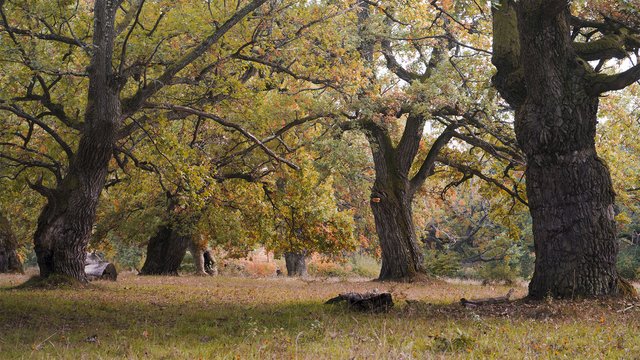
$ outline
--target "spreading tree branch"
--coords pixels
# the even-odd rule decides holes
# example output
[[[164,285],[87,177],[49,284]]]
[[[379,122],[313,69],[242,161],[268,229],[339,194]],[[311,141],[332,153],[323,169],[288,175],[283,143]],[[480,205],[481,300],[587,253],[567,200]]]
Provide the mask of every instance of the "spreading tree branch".
[[[216,43],[230,30],[243,19],[267,1],[268,0],[252,0],[249,4],[239,10],[221,26],[217,27],[215,31],[180,59],[171,65],[157,78],[153,80],[147,85],[138,90],[133,96],[123,101],[123,105],[122,118],[125,119],[141,108],[146,101],[168,84],[170,84],[172,79],[183,69],[201,56],[207,51]]]
[[[297,170],[301,169],[296,164],[276,154],[254,135],[243,127],[239,125],[224,119],[216,115],[200,110],[185,106],[166,104],[156,105],[148,104],[150,107],[176,111],[198,116],[205,119],[209,119],[225,127],[233,129],[237,131],[260,147],[266,154],[274,159],[287,165],[293,169]]]
[[[524,205],[528,206],[527,201],[523,199],[521,195],[514,189],[510,189],[498,180],[488,176],[484,174],[479,170],[451,159],[447,157],[438,157],[437,161],[452,168],[456,169],[461,172],[466,176],[475,176],[481,179],[486,182],[496,186]]]
[[[448,143],[453,137],[455,133],[454,130],[462,124],[454,123],[447,126],[444,130],[433,143],[425,159],[421,165],[418,171],[410,181],[410,191],[412,195],[423,185],[425,181],[432,173],[440,152]]]
[[[590,76],[590,85],[588,90],[590,94],[597,95],[610,91],[621,90],[640,80],[640,63],[625,71],[614,75],[598,74],[594,74]]]

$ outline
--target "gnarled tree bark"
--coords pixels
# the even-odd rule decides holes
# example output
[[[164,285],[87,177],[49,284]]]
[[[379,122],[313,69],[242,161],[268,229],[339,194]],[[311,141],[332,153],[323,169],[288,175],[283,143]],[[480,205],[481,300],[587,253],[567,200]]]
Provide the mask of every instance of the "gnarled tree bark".
[[[178,271],[188,248],[192,242],[189,237],[179,234],[170,226],[165,225],[160,227],[156,235],[151,238],[147,246],[147,253],[145,261],[139,275],[178,275]]]
[[[574,46],[570,34],[571,17],[565,0],[524,0],[520,1],[502,0],[494,9],[494,45],[493,62],[498,70],[494,82],[501,94],[515,110],[515,131],[519,145],[527,157],[526,182],[530,210],[532,218],[536,257],[534,274],[529,286],[530,298],[616,295],[626,291],[616,271],[617,247],[614,216],[614,194],[608,168],[596,154],[595,137],[600,90],[594,82],[595,72],[580,56],[590,43]]]
[[[439,153],[454,135],[454,129],[459,125],[450,125],[440,135],[432,145],[418,172],[412,178],[409,173],[419,148],[426,120],[420,114],[409,114],[404,132],[399,144],[393,148],[390,137],[383,127],[372,121],[361,121],[362,128],[371,145],[376,173],[370,202],[382,251],[382,265],[379,280],[396,279],[409,280],[424,271],[422,250],[419,248],[413,220],[412,203],[415,193],[432,173]]]
[[[88,281],[84,272],[85,262],[85,251],[95,219],[95,214],[99,196],[104,186],[108,168],[121,120],[121,111],[119,95],[122,84],[114,75],[112,61],[115,34],[114,27],[115,16],[118,6],[118,1],[96,0],[94,8],[94,44],[89,73],[89,87],[83,132],[77,151],[72,157],[68,172],[56,189],[40,190],[47,195],[47,203],[40,215],[34,241],[41,276],[46,277],[54,273],[71,277],[84,282]]]

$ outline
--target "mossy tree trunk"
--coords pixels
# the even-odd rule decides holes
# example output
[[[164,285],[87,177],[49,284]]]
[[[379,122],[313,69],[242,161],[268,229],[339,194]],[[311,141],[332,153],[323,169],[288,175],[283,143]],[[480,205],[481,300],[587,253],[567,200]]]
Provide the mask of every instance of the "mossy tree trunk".
[[[565,0],[524,0],[518,2],[502,0],[500,6],[494,7],[494,49],[493,62],[499,71],[493,81],[503,96],[515,110],[515,130],[518,142],[527,158],[526,180],[529,205],[532,218],[536,257],[534,274],[529,286],[530,298],[616,295],[624,290],[616,270],[617,245],[614,216],[614,193],[608,168],[596,154],[595,140],[599,95],[605,88],[594,80],[594,72],[575,49],[571,37],[571,17]]]

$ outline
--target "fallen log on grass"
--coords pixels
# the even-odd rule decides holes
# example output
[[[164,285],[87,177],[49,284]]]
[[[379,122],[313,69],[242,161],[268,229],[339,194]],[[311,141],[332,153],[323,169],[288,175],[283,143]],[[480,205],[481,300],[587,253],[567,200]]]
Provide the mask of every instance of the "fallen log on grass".
[[[386,312],[394,305],[391,293],[379,293],[377,292],[361,293],[348,292],[350,293],[340,294],[338,296],[328,300],[325,304],[333,304],[345,301],[350,309],[358,311],[369,312]]]
[[[85,273],[89,280],[101,279],[106,280],[117,281],[117,270],[113,264],[100,258],[101,257],[94,253],[87,253],[85,263]]]
[[[460,300],[461,305],[468,307],[480,306],[482,305],[502,303],[506,303],[510,301],[510,298],[514,291],[514,289],[510,289],[508,293],[504,296],[488,298],[475,299],[469,300],[462,298]]]

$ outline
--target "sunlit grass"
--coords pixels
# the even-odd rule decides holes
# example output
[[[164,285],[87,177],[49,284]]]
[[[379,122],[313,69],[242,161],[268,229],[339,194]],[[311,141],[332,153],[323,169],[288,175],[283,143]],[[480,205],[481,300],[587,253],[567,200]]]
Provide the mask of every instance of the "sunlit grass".
[[[568,303],[553,301],[536,304],[516,304],[470,309],[463,308],[456,302],[462,297],[471,298],[504,295],[509,287],[494,287],[463,283],[450,284],[438,281],[427,284],[409,284],[337,281],[309,281],[281,278],[256,279],[221,277],[141,277],[125,274],[115,283],[101,281],[85,289],[11,289],[16,285],[25,281],[27,277],[0,275],[0,358],[62,358],[85,359],[110,358],[163,358],[167,359],[222,358],[290,358],[294,359],[353,358],[397,359],[402,358],[514,358],[618,358],[631,359],[640,355],[640,309],[622,301],[576,301]],[[340,306],[323,305],[324,301],[341,292],[375,289],[393,291],[397,306],[388,314],[363,314],[351,312]],[[520,285],[516,290],[517,296],[524,296],[526,289]],[[407,306],[406,299],[417,301]]]

